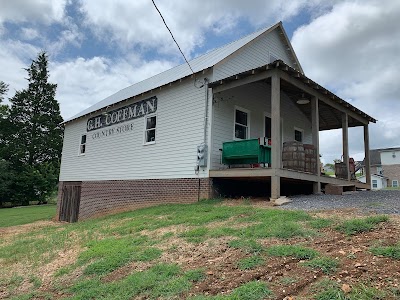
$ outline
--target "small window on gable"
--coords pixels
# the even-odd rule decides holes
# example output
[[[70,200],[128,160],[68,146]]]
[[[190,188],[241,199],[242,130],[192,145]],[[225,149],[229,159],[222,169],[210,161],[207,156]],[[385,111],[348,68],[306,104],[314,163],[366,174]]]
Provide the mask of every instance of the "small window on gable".
[[[79,150],[79,155],[81,155],[85,154],[86,150],[86,141],[87,137],[85,133],[84,135],[81,135],[80,145]]]
[[[145,144],[151,144],[155,143],[156,139],[156,116],[154,115],[152,116],[148,116],[146,117],[145,126],[146,126],[145,131]]]
[[[392,180],[392,187],[396,187],[395,188],[399,187],[398,180]]]
[[[295,128],[294,131],[294,137],[295,141],[302,142],[303,142],[303,130],[298,128]]]
[[[378,181],[376,180],[372,180],[372,188],[377,188],[378,186]]]
[[[248,139],[249,133],[249,115],[248,111],[242,109],[236,108],[235,111],[235,115],[234,134],[234,138],[237,139]]]

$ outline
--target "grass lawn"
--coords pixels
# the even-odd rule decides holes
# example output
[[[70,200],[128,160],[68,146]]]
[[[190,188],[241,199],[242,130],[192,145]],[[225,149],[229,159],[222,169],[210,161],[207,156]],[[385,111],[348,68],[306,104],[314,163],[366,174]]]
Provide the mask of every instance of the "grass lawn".
[[[25,224],[34,222],[40,220],[49,220],[55,216],[56,210],[56,205],[50,204],[45,205],[38,205],[21,207],[11,208],[6,208],[0,209],[0,227],[6,227]]]
[[[390,270],[400,269],[397,244],[392,245],[394,237],[400,236],[399,224],[385,217],[370,218],[354,216],[355,222],[338,215],[321,216],[300,211],[291,211],[253,205],[248,201],[238,202],[235,206],[219,200],[209,200],[187,205],[179,204],[162,205],[71,224],[57,223],[18,228],[0,228],[0,298],[15,299],[189,299],[193,300],[230,299],[247,300],[282,299],[289,295],[299,299],[369,299],[367,293],[378,294],[385,298],[375,299],[395,299],[400,293],[400,276]],[[54,207],[45,206],[10,209],[30,216],[29,210],[51,208],[48,215],[41,213],[41,219],[49,218],[54,212]],[[347,274],[347,278],[341,277],[343,282],[350,285],[352,290],[344,292],[334,278],[339,278],[339,274]],[[0,215],[0,220],[8,226],[13,216]],[[329,294],[322,288],[325,281],[330,286]],[[386,231],[391,238],[385,240]],[[357,268],[369,268],[367,272]]]

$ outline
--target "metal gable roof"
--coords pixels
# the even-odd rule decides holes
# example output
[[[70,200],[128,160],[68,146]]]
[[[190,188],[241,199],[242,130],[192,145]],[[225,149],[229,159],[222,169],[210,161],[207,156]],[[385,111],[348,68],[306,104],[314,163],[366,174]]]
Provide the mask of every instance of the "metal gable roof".
[[[151,77],[121,90],[84,110],[63,122],[66,123],[73,120],[124,100],[133,97],[183,78],[192,74],[191,70],[187,64],[182,64]],[[202,55],[190,61],[190,65],[195,73],[202,71],[211,67],[238,50],[265,32],[273,30],[278,27],[282,27],[282,23],[280,22],[270,27],[262,29],[233,42]]]

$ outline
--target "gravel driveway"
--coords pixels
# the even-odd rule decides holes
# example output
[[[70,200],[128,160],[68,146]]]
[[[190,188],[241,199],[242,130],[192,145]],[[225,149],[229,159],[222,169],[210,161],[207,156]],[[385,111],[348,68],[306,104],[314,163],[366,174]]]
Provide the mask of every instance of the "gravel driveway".
[[[400,190],[381,190],[377,191],[363,191],[357,192],[347,195],[308,195],[292,196],[289,198],[293,201],[280,207],[286,209],[315,210],[333,209],[352,208],[359,209],[364,212],[375,212],[379,214],[400,214]]]

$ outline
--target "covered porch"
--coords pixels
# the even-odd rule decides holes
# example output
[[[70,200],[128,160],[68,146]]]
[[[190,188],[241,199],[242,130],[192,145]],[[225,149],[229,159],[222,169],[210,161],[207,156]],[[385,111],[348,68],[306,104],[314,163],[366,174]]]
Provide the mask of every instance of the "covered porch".
[[[321,187],[327,184],[338,185],[351,185],[357,188],[370,189],[369,135],[368,128],[369,122],[376,122],[376,120],[327,90],[304,75],[281,61],[275,61],[273,63],[210,83],[213,93],[213,105],[218,105],[218,99],[230,97],[243,90],[250,91],[248,102],[252,101],[251,91],[261,86],[265,87],[265,99],[269,106],[270,129],[264,124],[263,136],[259,139],[261,150],[261,156],[264,160],[252,168],[245,164],[238,167],[230,168],[225,161],[220,164],[212,164],[210,170],[210,178],[231,180],[236,179],[256,180],[263,179],[268,185],[272,201],[286,192],[280,189],[293,182],[312,186],[312,192],[321,193]],[[342,128],[342,138],[343,152],[338,156],[342,155],[345,174],[339,178],[321,175],[319,163],[319,131],[337,129]],[[298,140],[297,134],[312,147],[316,162],[311,169],[307,170],[292,168],[282,161],[283,139],[290,140],[287,131],[294,127],[293,140]],[[348,127],[363,126],[363,137],[364,143],[366,183],[362,183],[352,178],[351,169],[349,163],[349,152]],[[242,141],[256,137],[245,133],[249,128],[241,129],[242,124],[237,125],[235,119],[233,140],[225,137],[213,141],[213,148],[219,147],[224,152],[224,142],[235,143],[230,140]],[[297,129],[294,115],[286,116],[288,103],[295,108],[296,114],[301,116],[305,121],[300,118],[297,122],[302,124],[303,129]],[[211,134],[219,135],[216,122],[214,117],[211,128]],[[265,148],[270,154],[265,155]],[[227,157],[223,152],[221,157]],[[290,120],[285,122],[285,118]]]

